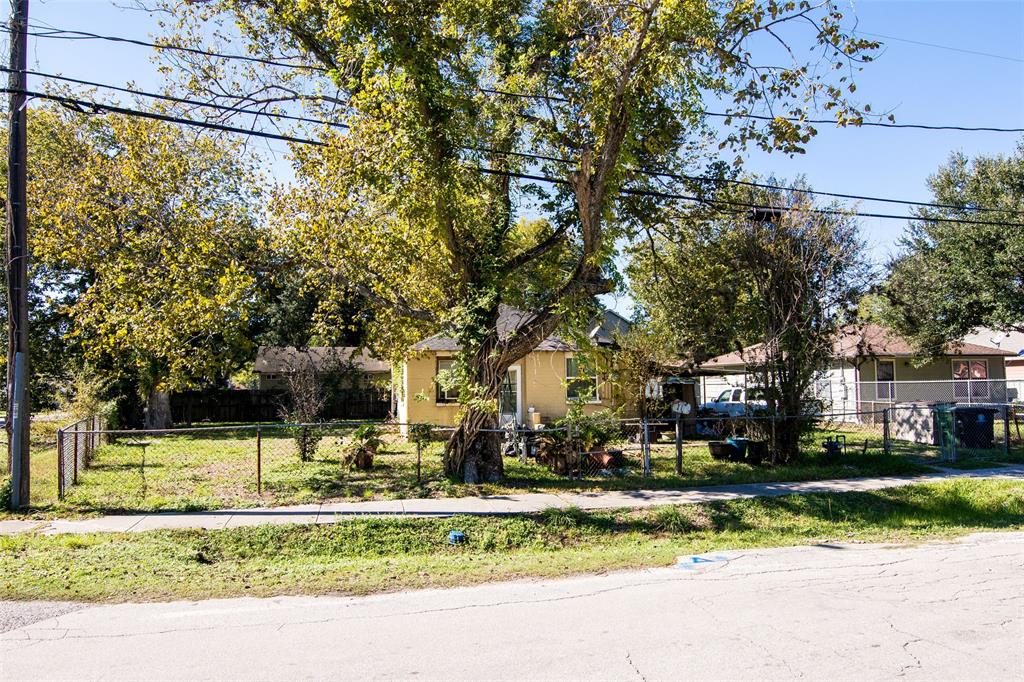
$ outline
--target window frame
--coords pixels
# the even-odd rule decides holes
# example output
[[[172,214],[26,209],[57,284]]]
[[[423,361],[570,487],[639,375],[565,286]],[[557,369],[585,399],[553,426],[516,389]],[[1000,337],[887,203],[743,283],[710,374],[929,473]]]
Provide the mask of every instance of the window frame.
[[[593,377],[593,390],[590,397],[572,396],[570,392],[573,390],[574,385],[579,385],[590,379],[591,377],[579,374],[580,368],[579,358],[575,356],[566,356],[565,361],[565,379],[566,403],[601,404],[600,389],[600,380],[597,371]],[[570,376],[569,366],[572,361],[576,361],[576,374]]]
[[[875,387],[876,399],[880,401],[896,402],[896,381],[895,377],[896,361],[894,358],[890,359],[881,359],[875,358]],[[880,379],[879,372],[879,366],[884,363],[888,363],[892,368],[892,378],[885,380]]]
[[[991,378],[989,361],[985,358],[953,358],[951,362],[951,374],[953,382],[953,400],[966,399],[970,402],[976,399],[991,399],[991,388],[990,384]],[[973,370],[975,362],[984,365],[985,378],[973,378]],[[966,378],[958,378],[956,369],[958,364],[966,364]],[[966,389],[964,393],[960,394],[960,389]],[[981,388],[981,391],[976,391],[976,388]]]
[[[439,356],[435,358],[435,372],[434,376],[435,392],[435,404],[440,405],[449,405],[458,403],[458,389],[443,389],[438,379],[438,375],[442,371],[450,371],[452,366],[455,362],[455,358],[446,356]],[[444,370],[441,367],[442,363],[447,363],[448,367]],[[454,397],[450,397],[449,394],[454,391]]]

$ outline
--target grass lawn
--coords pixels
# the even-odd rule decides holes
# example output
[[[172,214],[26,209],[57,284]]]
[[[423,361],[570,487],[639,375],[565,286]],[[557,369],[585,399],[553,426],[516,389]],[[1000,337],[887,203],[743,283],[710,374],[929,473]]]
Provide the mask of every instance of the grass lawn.
[[[960,480],[862,493],[822,494],[741,500],[689,506],[607,511],[552,510],[531,516],[404,519],[351,519],[334,525],[268,526],[216,531],[152,531],[147,533],[0,537],[0,599],[50,599],[96,601],[125,601],[334,593],[363,594],[408,588],[445,587],[528,577],[550,577],[598,571],[671,565],[678,555],[729,549],[831,542],[910,542],[954,537],[975,531],[1024,529],[1024,481]],[[455,547],[446,544],[447,533],[455,528],[466,533],[466,544]]]
[[[421,458],[421,477],[417,480],[416,447],[391,434],[370,471],[355,471],[342,464],[347,441],[345,433],[323,436],[311,461],[300,462],[293,437],[267,430],[260,439],[262,490],[257,490],[255,433],[248,430],[187,433],[148,438],[146,447],[127,441],[97,449],[90,467],[79,475],[78,484],[68,488],[64,501],[57,500],[55,447],[37,447],[33,454],[32,515],[45,516],[168,510],[199,510],[309,503],[325,500],[471,496],[537,491],[668,488],[735,483],[808,480],[876,475],[905,475],[926,472],[930,468],[906,456],[884,456],[878,445],[863,455],[861,446],[851,446],[847,455],[838,461],[827,460],[813,446],[819,438],[811,439],[806,458],[796,464],[773,467],[713,460],[704,441],[689,441],[684,449],[682,476],[674,473],[674,445],[667,443],[652,446],[652,477],[642,477],[637,445],[626,444],[628,467],[612,476],[593,476],[580,480],[558,475],[531,460],[525,465],[515,458],[505,458],[506,478],[501,485],[466,486],[443,477],[440,442],[425,445]]]
[[[195,431],[148,438],[146,448],[128,439],[96,450],[90,467],[80,474],[78,484],[68,488],[64,501],[57,500],[56,453],[52,433],[41,427],[33,451],[31,516],[44,517],[151,511],[182,511],[295,504],[334,500],[380,499],[496,495],[531,491],[663,489],[737,483],[814,480],[884,475],[910,475],[931,471],[929,464],[936,463],[934,448],[896,443],[892,455],[882,454],[880,434],[867,428],[847,431],[849,445],[846,456],[834,461],[822,456],[820,444],[827,432],[814,433],[807,441],[806,453],[799,463],[782,466],[755,466],[712,459],[704,441],[687,441],[684,448],[682,476],[674,473],[674,445],[667,441],[652,446],[652,476],[642,477],[637,444],[625,443],[628,466],[612,475],[572,479],[554,473],[532,460],[525,465],[515,458],[505,458],[505,481],[499,485],[466,486],[443,477],[440,442],[424,446],[418,481],[416,446],[390,433],[370,472],[350,469],[342,461],[351,433],[333,432],[320,438],[311,461],[300,462],[293,436],[268,428],[262,434],[260,442],[262,489],[257,489],[257,442],[253,430]],[[964,459],[962,466],[990,466],[989,459]],[[12,518],[10,512],[0,511],[0,518]],[[1009,458],[1024,459],[1024,451]]]

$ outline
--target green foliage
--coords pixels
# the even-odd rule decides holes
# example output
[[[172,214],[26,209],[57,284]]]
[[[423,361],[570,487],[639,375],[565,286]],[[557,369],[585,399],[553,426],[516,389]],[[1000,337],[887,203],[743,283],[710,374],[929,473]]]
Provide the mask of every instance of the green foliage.
[[[254,215],[259,201],[259,177],[238,141],[201,136],[172,125],[146,119],[114,116],[81,117],[78,113],[44,107],[34,108],[30,117],[29,225],[34,261],[51,274],[58,308],[69,318],[67,336],[89,362],[114,374],[142,379],[144,392],[187,387],[226,374],[248,347],[248,320],[257,290],[254,263],[261,242]]]
[[[375,452],[384,444],[380,427],[374,424],[362,424],[354,433],[354,443],[357,448],[365,449]]]
[[[409,426],[409,436],[412,441],[422,446],[424,444],[430,441],[433,436],[433,425],[426,423],[414,423]]]
[[[9,508],[11,503],[11,500],[13,480],[9,474],[6,473],[0,476],[0,510],[5,510]]]
[[[648,396],[648,390],[652,382],[665,375],[667,363],[676,359],[672,332],[659,322],[665,319],[661,316],[658,322],[647,320],[633,325],[627,333],[617,338],[618,349],[614,353],[612,378],[617,390],[625,399],[634,404],[640,417],[645,418],[657,410],[657,406],[651,404],[653,399]]]
[[[773,414],[796,415],[806,412],[805,398],[818,374],[832,360],[834,339],[841,326],[856,321],[856,307],[869,283],[870,271],[855,220],[833,204],[831,213],[821,213],[800,189],[810,189],[801,181],[791,191],[742,189],[733,191],[743,202],[766,207],[762,215],[740,218],[713,208],[683,215],[658,237],[655,249],[634,249],[630,275],[638,288],[638,301],[649,318],[675,331],[677,342],[692,361],[699,362],[712,352],[739,351],[743,363],[759,385]],[[776,459],[796,458],[804,420],[787,420],[772,432],[772,450]]]
[[[600,449],[621,436],[621,429],[619,423],[619,410],[599,410],[589,414],[585,410],[582,404],[574,403],[570,407],[565,417],[555,422],[555,427],[568,428],[572,438],[576,438],[584,451],[590,451]]]
[[[903,239],[904,251],[893,263],[884,291],[887,302],[882,318],[904,336],[912,340],[925,357],[941,354],[949,342],[958,340],[978,326],[1024,332],[1024,289],[1021,285],[1024,260],[1024,230],[1004,226],[929,222],[931,218],[1018,223],[1024,208],[1024,142],[1010,155],[979,156],[971,160],[957,152],[927,181],[935,203],[963,208],[917,208],[918,219],[911,224]],[[979,213],[970,209],[975,206],[995,208],[996,212]]]
[[[91,366],[84,366],[71,374],[70,395],[62,395],[60,409],[69,413],[74,420],[97,416],[103,418],[107,428],[116,428],[117,400],[111,398],[110,382],[103,378]]]
[[[725,99],[736,115],[720,144],[738,153],[749,144],[796,154],[816,131],[808,124],[777,119],[766,124],[745,114],[766,106],[796,118],[810,97],[844,124],[856,124],[863,116],[846,98],[848,73],[822,67],[835,64],[857,69],[879,45],[845,33],[843,13],[830,3],[815,7],[774,0],[736,3],[696,2],[445,0],[400,3],[317,0],[225,0],[200,5],[165,0],[171,16],[181,17],[174,42],[197,42],[223,24],[243,35],[253,55],[275,56],[283,49],[328,72],[330,85],[269,69],[238,73],[236,91],[281,87],[290,91],[337,92],[337,98],[309,98],[315,114],[349,126],[344,133],[324,127],[318,137],[327,144],[294,149],[297,185],[277,192],[270,206],[286,249],[327,296],[355,291],[376,309],[366,328],[368,344],[384,357],[396,358],[429,333],[444,331],[461,341],[465,372],[459,372],[466,424],[495,424],[494,405],[506,369],[585,306],[623,281],[616,269],[616,246],[673,202],[624,194],[624,188],[665,190],[668,179],[632,174],[633,165],[677,171],[717,154],[705,140],[704,101]],[[782,22],[794,26],[795,56],[809,46],[810,62],[780,66],[772,49],[759,58],[745,50],[756,34],[779,36]],[[225,64],[198,66],[187,84],[200,88],[213,87],[205,75],[216,73],[216,88],[223,93]],[[516,305],[530,312],[517,330],[497,329],[501,303]],[[477,430],[452,439],[462,444],[451,460],[454,475],[477,442]],[[487,475],[500,476],[501,460],[489,452]],[[549,175],[553,183],[509,176],[522,173]]]

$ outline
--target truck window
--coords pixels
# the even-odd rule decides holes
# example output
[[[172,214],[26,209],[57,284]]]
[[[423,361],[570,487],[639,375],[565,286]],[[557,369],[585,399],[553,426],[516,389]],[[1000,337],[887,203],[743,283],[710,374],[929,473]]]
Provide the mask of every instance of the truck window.
[[[715,402],[728,402],[729,398],[732,391],[731,389],[723,391],[716,399]]]
[[[740,402],[742,399],[742,389],[734,389],[732,393],[732,402]]]

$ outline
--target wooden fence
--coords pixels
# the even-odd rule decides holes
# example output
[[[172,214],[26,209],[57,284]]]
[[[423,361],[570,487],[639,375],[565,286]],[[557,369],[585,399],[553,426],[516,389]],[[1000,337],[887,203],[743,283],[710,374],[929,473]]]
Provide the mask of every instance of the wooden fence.
[[[190,424],[200,422],[273,422],[282,420],[282,412],[289,402],[285,391],[255,390],[215,390],[211,391],[190,391],[175,393],[171,395],[171,411],[174,424]],[[374,388],[364,389],[349,389],[336,391],[328,400],[321,418],[325,420],[382,419],[388,417],[391,411],[391,399],[388,391]]]

